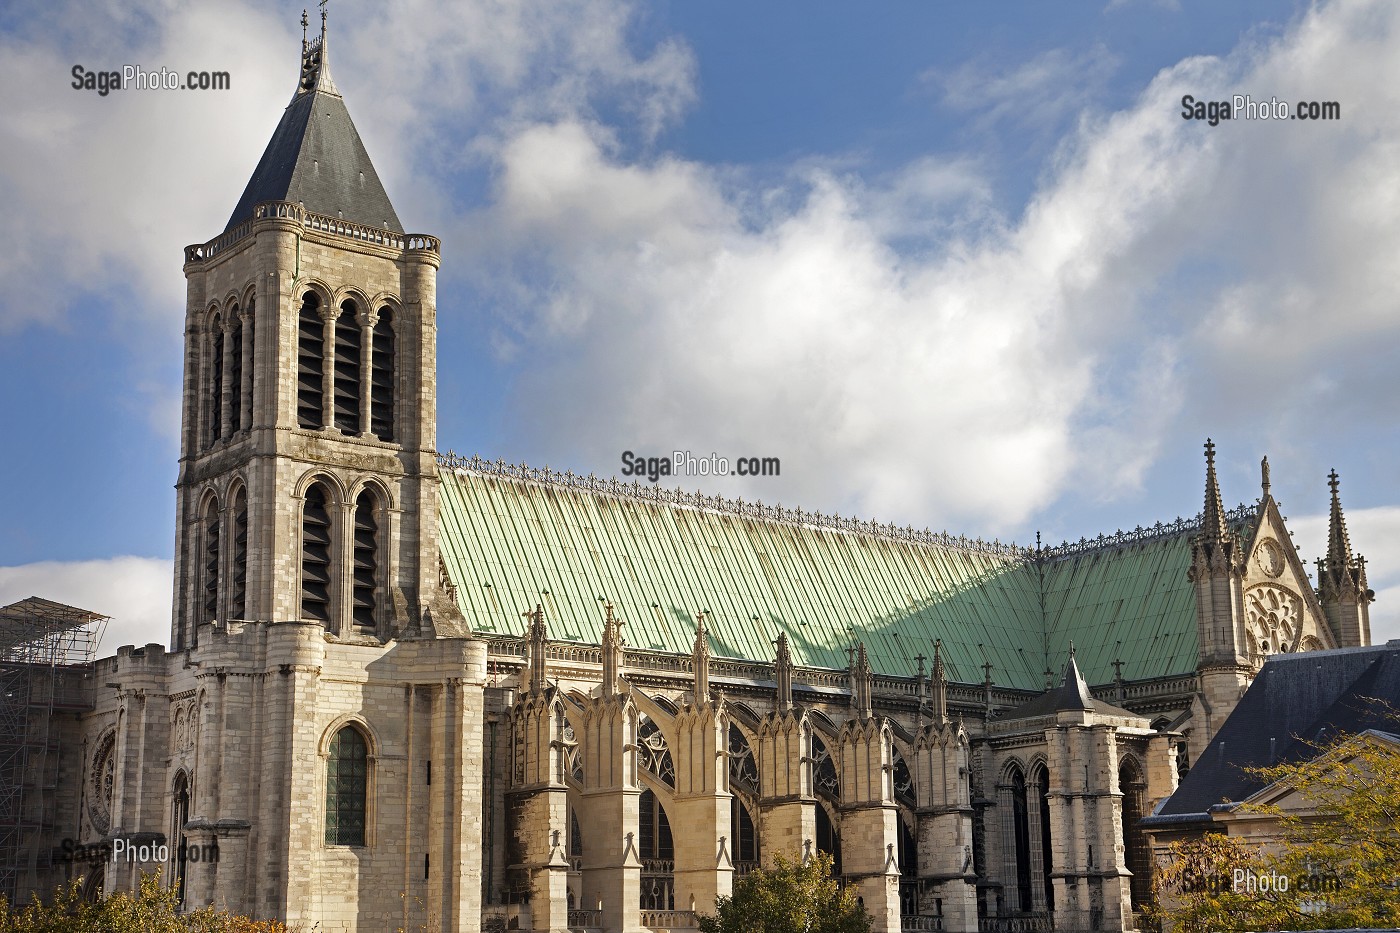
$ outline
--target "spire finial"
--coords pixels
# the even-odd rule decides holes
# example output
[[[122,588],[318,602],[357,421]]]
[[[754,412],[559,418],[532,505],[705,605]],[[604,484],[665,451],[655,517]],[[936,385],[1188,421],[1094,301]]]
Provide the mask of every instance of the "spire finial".
[[[786,633],[780,633],[776,643],[775,671],[777,687],[777,703],[779,712],[785,713],[792,708],[792,687],[793,665]]]
[[[529,617],[530,690],[534,693],[544,692],[547,685],[547,658],[548,636],[542,605],[538,604],[534,611],[522,614]]]
[[[705,623],[705,612],[701,611],[696,618],[696,635],[692,653],[692,663],[694,683],[695,702],[697,706],[708,702],[710,690],[709,680],[710,654]]]
[[[1270,467],[1267,455],[1261,460],[1261,486],[1263,498],[1267,499],[1270,495]]]
[[[933,673],[933,681],[934,697],[933,704],[935,721],[940,727],[947,722],[947,680],[945,667],[941,654],[941,638],[937,638],[934,644]]]
[[[1223,541],[1228,533],[1215,465],[1215,446],[1212,440],[1208,438],[1205,444],[1207,471],[1204,507],[1202,519],[1202,536],[1208,540]]]
[[[617,689],[621,671],[621,665],[625,643],[621,633],[623,621],[616,616],[613,603],[609,600],[605,604],[605,622],[601,645],[602,665],[603,671],[602,692],[605,697],[613,696]]]
[[[308,42],[308,32],[309,20],[307,11],[304,7],[301,19],[301,24],[303,27],[303,54],[306,51]]]
[[[1333,468],[1327,476],[1331,499],[1330,504],[1328,549],[1326,561],[1329,568],[1336,572],[1348,567],[1353,563],[1353,555],[1339,494],[1339,474]]]

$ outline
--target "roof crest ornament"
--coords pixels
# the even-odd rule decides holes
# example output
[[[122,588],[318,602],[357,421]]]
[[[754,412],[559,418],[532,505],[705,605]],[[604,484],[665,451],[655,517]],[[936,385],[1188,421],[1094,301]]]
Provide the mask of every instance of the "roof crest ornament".
[[[1261,484],[1262,498],[1267,500],[1270,496],[1270,490],[1271,486],[1270,479],[1270,465],[1266,454],[1261,461]]]

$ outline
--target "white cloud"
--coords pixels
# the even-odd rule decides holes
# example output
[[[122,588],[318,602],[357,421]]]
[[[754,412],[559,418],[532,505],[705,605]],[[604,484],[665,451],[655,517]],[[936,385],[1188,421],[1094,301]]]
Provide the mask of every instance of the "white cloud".
[[[1367,561],[1368,581],[1377,598],[1370,608],[1372,642],[1378,644],[1400,637],[1400,507],[1388,506],[1346,511],[1346,523],[1354,554],[1364,556]],[[1290,516],[1288,523],[1305,564],[1314,572],[1313,560],[1326,554],[1329,517],[1325,514]]]
[[[97,652],[99,657],[113,654],[118,646],[169,642],[172,590],[172,562],[164,559],[124,556],[106,559],[68,562],[47,561],[0,568],[0,606],[35,596],[110,616]]]
[[[1388,399],[1397,331],[1390,286],[1400,269],[1400,211],[1389,210],[1400,155],[1400,7],[1355,1],[1317,7],[1275,41],[1248,40],[1226,58],[1191,58],[1161,72],[1131,108],[1110,114],[1083,113],[1022,216],[1008,219],[986,209],[985,184],[964,158],[922,159],[882,180],[805,165],[773,187],[756,187],[740,174],[668,156],[638,157],[616,144],[613,131],[583,116],[538,121],[515,130],[500,146],[494,203],[458,224],[453,235],[470,239],[483,289],[500,303],[493,342],[527,363],[516,392],[514,451],[616,471],[621,449],[771,454],[783,457],[783,479],[717,485],[733,493],[998,533],[1023,528],[1035,512],[1073,489],[1087,501],[1137,493],[1164,446],[1195,448],[1204,433],[1227,434],[1243,449],[1306,433],[1324,416],[1340,430],[1400,428]],[[1181,95],[1217,98],[1235,91],[1299,100],[1324,94],[1346,101],[1341,124],[1235,123],[1212,128],[1180,118]],[[892,208],[903,192],[919,192],[951,222],[922,230]],[[1013,89],[1042,83],[1053,59],[989,92],[1010,99]]]

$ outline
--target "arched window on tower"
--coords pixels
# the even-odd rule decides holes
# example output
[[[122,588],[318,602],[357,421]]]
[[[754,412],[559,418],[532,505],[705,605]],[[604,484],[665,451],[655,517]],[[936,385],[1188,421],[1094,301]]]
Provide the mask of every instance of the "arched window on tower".
[[[1012,912],[1030,912],[1033,908],[1031,866],[1031,841],[1027,783],[1021,767],[1013,765],[1004,784],[999,789],[1002,797],[1004,837],[1011,844],[1007,868],[1010,876],[1007,880],[1009,907]]]
[[[328,496],[324,485],[317,481],[308,488],[303,506],[302,527],[302,557],[301,618],[327,624],[331,621],[330,606],[331,524]]]
[[[339,730],[332,740],[328,757],[325,817],[325,840],[327,845],[363,846],[366,840],[368,773],[368,747],[364,737],[356,727],[348,725]]]
[[[173,786],[171,839],[175,842],[172,848],[174,889],[177,903],[183,903],[185,898],[186,855],[187,849],[184,828],[189,819],[190,793],[188,777],[184,771],[180,771],[177,775]]]
[[[377,629],[380,582],[380,510],[377,496],[367,489],[358,495],[354,514],[352,615],[355,632],[373,635]]]
[[[394,437],[395,334],[393,327],[393,312],[388,306],[380,308],[377,320],[372,332],[370,431],[382,441],[392,441]]]
[[[217,501],[211,496],[206,500],[201,520],[202,536],[201,592],[200,596],[201,614],[195,625],[217,620],[218,601],[221,525]]]
[[[1036,808],[1032,821],[1037,850],[1033,854],[1033,874],[1044,898],[1043,902],[1037,904],[1037,909],[1054,910],[1052,871],[1052,836],[1048,768],[1042,763],[1033,768],[1031,786],[1034,797],[1028,803]]]
[[[303,428],[313,429],[323,427],[324,325],[320,315],[320,300],[314,292],[307,292],[304,296],[298,318],[298,398],[297,411],[298,425]]]
[[[243,428],[242,420],[242,389],[243,375],[242,360],[244,335],[239,309],[236,303],[229,310],[229,367],[227,383],[228,409],[228,432],[231,437]]]
[[[210,383],[207,401],[209,407],[208,423],[209,427],[208,444],[212,446],[223,434],[222,398],[224,389],[224,334],[223,321],[220,315],[216,314],[211,319],[211,332],[209,344],[209,361]]]
[[[334,395],[334,424],[344,434],[356,435],[360,433],[360,402],[361,328],[355,303],[347,299],[342,305],[335,324]]]
[[[816,847],[818,851],[827,853],[832,859],[834,874],[839,878],[842,873],[842,861],[840,831],[824,803],[818,802],[815,809]]]
[[[230,588],[229,615],[231,619],[241,620],[246,618],[247,565],[248,561],[248,518],[246,489],[239,487],[234,496],[232,506]]]

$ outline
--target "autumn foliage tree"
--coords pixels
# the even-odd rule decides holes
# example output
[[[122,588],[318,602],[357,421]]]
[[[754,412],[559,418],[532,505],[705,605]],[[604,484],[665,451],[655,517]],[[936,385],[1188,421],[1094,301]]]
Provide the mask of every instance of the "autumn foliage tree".
[[[1394,927],[1400,923],[1400,742],[1390,736],[1364,732],[1316,748],[1308,759],[1249,770],[1263,785],[1292,789],[1282,804],[1245,803],[1241,812],[1277,821],[1277,841],[1261,846],[1219,834],[1171,845],[1169,862],[1158,871],[1154,886],[1158,905],[1156,916],[1181,933],[1204,933],[1208,931],[1296,930]]]
[[[790,861],[780,855],[775,857],[773,868],[756,870],[735,881],[732,897],[718,898],[716,916],[700,918],[701,933],[869,933],[872,922],[851,890],[842,888],[833,876],[831,857],[823,852],[805,863]]]
[[[120,892],[96,902],[84,900],[80,891],[80,880],[59,889],[51,900],[16,908],[0,898],[0,933],[295,933],[281,922],[253,920],[208,907],[181,914],[175,892],[161,884],[159,872],[142,876],[137,893]]]

